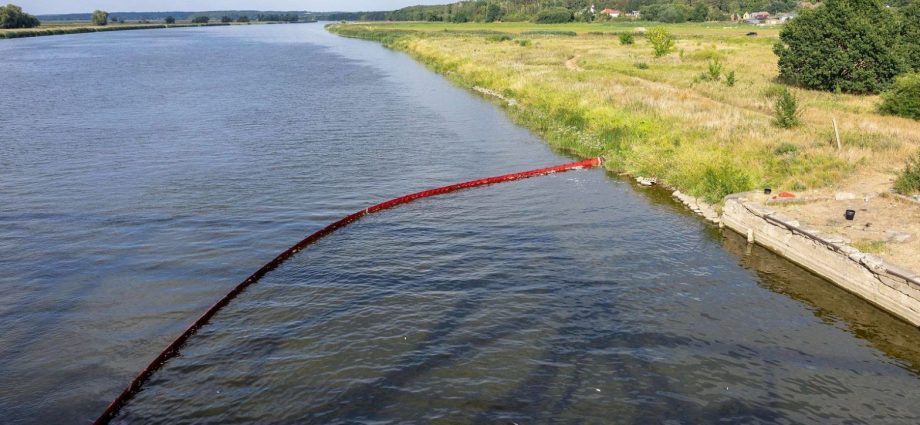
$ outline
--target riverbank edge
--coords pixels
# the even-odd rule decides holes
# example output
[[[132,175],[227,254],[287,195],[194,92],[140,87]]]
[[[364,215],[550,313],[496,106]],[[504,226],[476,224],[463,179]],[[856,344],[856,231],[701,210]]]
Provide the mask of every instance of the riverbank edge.
[[[10,39],[34,37],[88,33],[100,32],[154,29],[180,28],[193,27],[218,26],[229,26],[229,23],[210,23],[208,24],[149,24],[127,25],[87,26],[34,28],[27,30],[5,31],[0,31],[0,39]]]
[[[743,194],[730,194],[722,200],[720,207],[702,199],[684,193],[662,181],[662,187],[673,191],[672,196],[702,218],[748,237],[748,242],[759,244],[780,256],[809,270],[839,287],[852,293],[913,326],[920,327],[920,274],[885,262],[844,243],[842,238],[831,236],[821,237],[817,232],[804,229],[794,220],[787,219],[772,211],[748,201]],[[452,76],[435,67],[419,52],[404,48],[392,42],[393,34],[372,32],[364,33],[339,33],[334,26],[327,25],[327,30],[340,36],[380,42],[385,46],[404,53],[458,85],[498,102],[507,113],[517,109],[519,102],[503,95],[495,89],[474,84]],[[642,186],[659,185],[658,179],[640,176],[635,179]],[[607,169],[628,176],[632,174],[615,168],[615,161],[606,161]],[[513,114],[509,114],[515,122],[539,133],[539,129],[531,128]],[[594,156],[589,153],[575,151],[569,153],[582,157]]]

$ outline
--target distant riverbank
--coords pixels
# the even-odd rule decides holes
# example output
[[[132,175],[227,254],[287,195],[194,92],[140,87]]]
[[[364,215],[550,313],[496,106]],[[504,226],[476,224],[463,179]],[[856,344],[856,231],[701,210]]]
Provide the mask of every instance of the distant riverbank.
[[[84,25],[80,24],[50,25],[49,26],[25,29],[8,29],[0,30],[0,39],[7,39],[29,37],[85,33],[115,31],[152,29],[190,27],[209,26],[226,26],[232,24],[226,23],[200,24],[112,24],[105,26],[96,26],[88,23]]]

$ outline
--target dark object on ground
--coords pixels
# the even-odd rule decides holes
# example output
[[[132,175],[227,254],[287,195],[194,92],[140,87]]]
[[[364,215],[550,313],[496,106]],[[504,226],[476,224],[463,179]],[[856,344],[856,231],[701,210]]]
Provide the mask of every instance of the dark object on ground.
[[[747,36],[754,37],[752,36],[756,36],[759,34],[756,32],[749,32],[745,35]]]
[[[854,220],[856,212],[855,210],[851,210],[847,209],[845,213],[845,218],[850,221]]]
[[[768,195],[772,193],[772,189],[770,188],[765,188],[764,190],[764,194]]]

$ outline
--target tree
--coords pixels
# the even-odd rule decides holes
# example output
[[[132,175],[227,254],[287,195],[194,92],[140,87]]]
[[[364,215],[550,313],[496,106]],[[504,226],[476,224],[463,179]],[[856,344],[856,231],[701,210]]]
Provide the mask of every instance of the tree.
[[[654,27],[649,30],[647,34],[647,38],[652,45],[655,52],[655,57],[660,57],[669,53],[674,48],[674,38],[670,32],[664,27]]]
[[[905,54],[905,58],[914,71],[920,72],[920,0],[913,0],[911,3],[902,9],[903,18],[902,37],[904,44]]]
[[[221,17],[221,22],[224,23],[229,23],[233,22],[233,19],[230,17],[226,15]]]
[[[849,93],[876,93],[887,87],[894,77],[907,69],[902,52],[900,30],[897,17],[877,0],[826,0],[823,5],[811,10],[805,10],[795,19],[786,24],[780,34],[780,39],[773,48],[779,59],[779,75],[781,79],[810,88],[830,91],[838,89]]]
[[[494,22],[500,20],[502,16],[502,10],[500,6],[494,3],[490,3],[486,10],[486,15],[485,22]]]
[[[20,7],[12,4],[9,4],[5,6],[0,6],[0,28],[6,29],[17,28],[33,28],[39,26],[40,24],[39,20],[34,16],[23,12]]]
[[[250,22],[250,18],[247,16],[240,16],[237,20],[238,23],[248,23]]]
[[[916,120],[920,120],[920,73],[911,73],[899,76],[887,91],[883,92],[881,96],[883,102],[878,106],[881,113],[895,115],[911,118]]]
[[[165,19],[165,23],[168,24],[175,24],[176,20],[173,16],[167,16]]]
[[[555,8],[542,9],[537,15],[535,21],[536,23],[545,24],[564,23],[571,22],[574,17],[572,12],[565,8],[559,7],[553,7]]]
[[[92,15],[91,19],[93,24],[99,26],[104,26],[108,24],[109,13],[105,11],[99,10],[95,10]]]
[[[207,24],[210,20],[211,19],[207,16],[195,16],[191,21],[192,23],[201,24]]]

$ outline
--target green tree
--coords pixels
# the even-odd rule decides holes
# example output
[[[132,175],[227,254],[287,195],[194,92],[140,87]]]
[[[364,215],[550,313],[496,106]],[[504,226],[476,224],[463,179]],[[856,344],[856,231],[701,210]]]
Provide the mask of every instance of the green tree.
[[[911,118],[916,120],[920,120],[920,73],[911,73],[899,76],[887,91],[883,92],[881,96],[882,102],[879,107],[881,113],[895,115]]]
[[[233,22],[233,19],[230,17],[225,15],[221,17],[221,22],[224,23],[228,23]]]
[[[784,128],[792,128],[798,126],[800,122],[800,112],[798,108],[798,102],[794,94],[783,86],[774,104],[774,118],[773,122],[777,127]]]
[[[490,3],[487,7],[485,21],[488,22],[494,22],[500,20],[502,16],[502,10],[499,5],[494,3]]]
[[[95,25],[100,26],[104,26],[108,24],[109,13],[105,11],[99,10],[95,10],[92,14],[91,22]]]
[[[661,57],[668,54],[674,47],[674,37],[665,27],[654,27],[649,30],[647,34],[647,38],[653,47],[656,57]]]
[[[571,22],[574,17],[573,13],[568,9],[561,7],[553,7],[555,8],[542,9],[537,15],[535,21],[536,23],[545,24],[564,23]]]
[[[5,6],[0,6],[0,28],[6,29],[17,28],[33,28],[39,26],[40,24],[39,20],[34,16],[23,12],[20,7],[12,4],[9,4]]]
[[[913,0],[911,3],[902,9],[903,18],[902,37],[904,44],[905,54],[905,58],[914,71],[920,72],[920,0]]]
[[[247,16],[240,16],[237,20],[238,23],[248,23],[250,22],[250,18]]]
[[[211,19],[207,16],[195,16],[191,21],[192,23],[201,24],[207,24],[210,20]]]
[[[165,23],[168,24],[175,24],[176,20],[173,16],[167,16],[165,19]]]
[[[784,26],[773,50],[779,58],[779,76],[784,80],[810,88],[831,91],[838,87],[841,91],[853,93],[876,93],[888,86],[894,77],[907,69],[902,53],[899,22],[895,15],[877,0],[826,0],[823,5],[811,10],[806,10]]]

